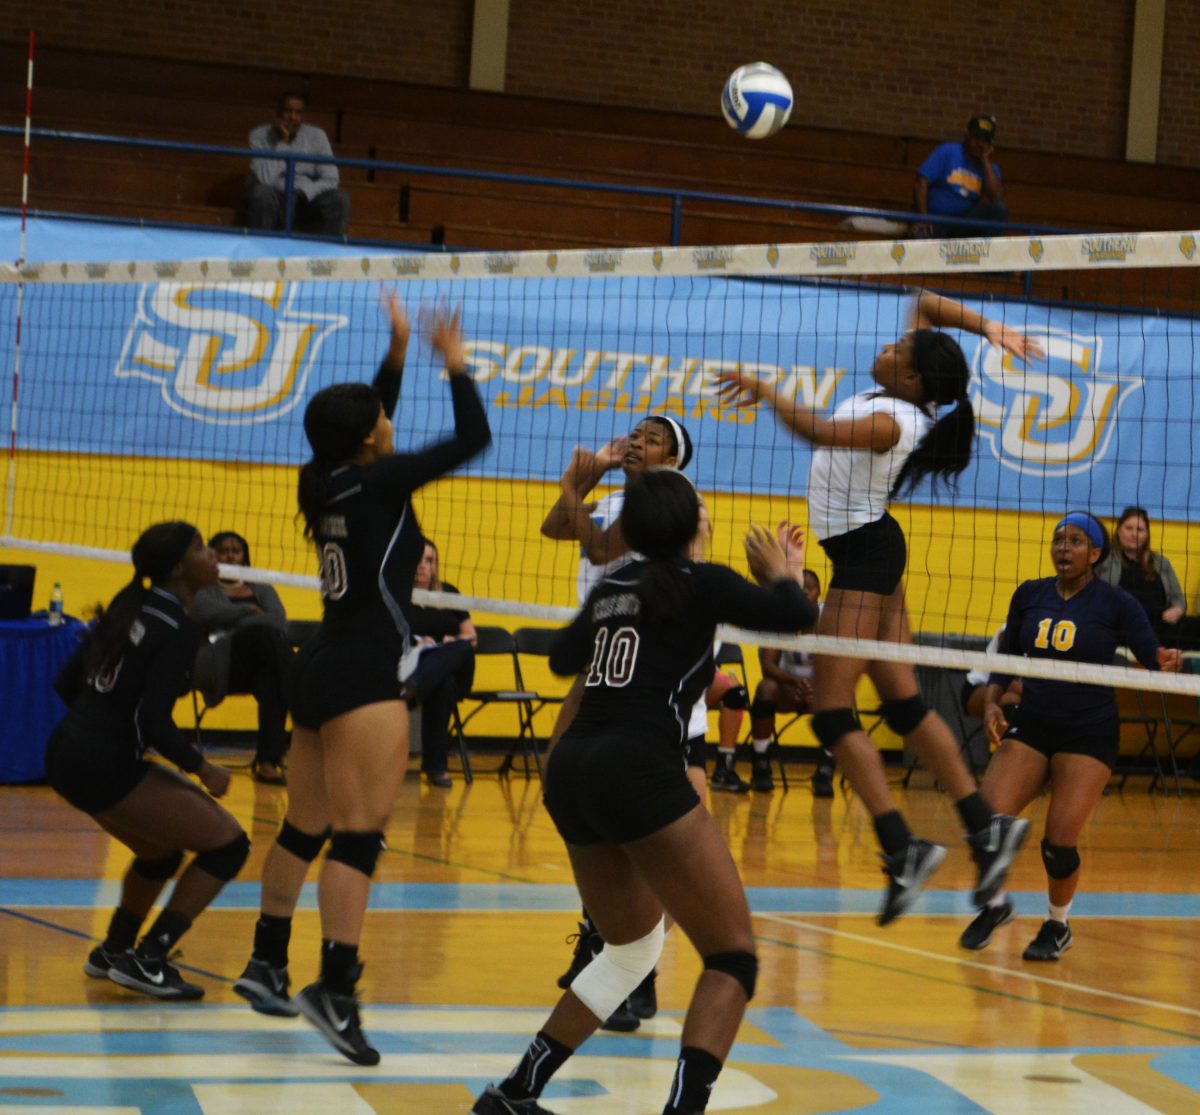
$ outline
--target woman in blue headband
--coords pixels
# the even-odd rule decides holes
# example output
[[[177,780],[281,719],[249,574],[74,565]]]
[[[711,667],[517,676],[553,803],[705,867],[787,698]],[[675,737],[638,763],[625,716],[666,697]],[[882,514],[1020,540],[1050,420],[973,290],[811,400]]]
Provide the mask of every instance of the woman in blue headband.
[[[1022,956],[1028,961],[1054,961],[1073,944],[1068,913],[1080,876],[1079,835],[1107,786],[1118,752],[1119,728],[1115,693],[1111,687],[1032,677],[1024,679],[1018,724],[1010,724],[999,702],[1012,677],[992,673],[985,694],[984,721],[991,741],[996,747],[980,789],[1004,813],[1019,814],[1049,784],[1050,798],[1041,850],[1048,881],[1049,915]],[[1071,511],[1056,524],[1050,549],[1056,576],[1023,582],[1012,597],[1000,652],[1062,662],[1112,664],[1117,646],[1128,646],[1147,669],[1178,670],[1179,651],[1162,648],[1141,605],[1128,592],[1097,577],[1096,568],[1109,552],[1108,536],[1101,523],[1085,511]],[[982,949],[995,929],[1014,918],[1012,898],[1000,891],[981,911],[959,938],[963,948]]]

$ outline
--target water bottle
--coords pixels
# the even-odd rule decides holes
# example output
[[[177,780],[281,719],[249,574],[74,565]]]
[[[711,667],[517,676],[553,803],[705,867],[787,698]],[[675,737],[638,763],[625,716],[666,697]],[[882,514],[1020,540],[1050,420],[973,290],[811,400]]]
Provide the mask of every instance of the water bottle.
[[[61,584],[57,582],[53,586],[48,609],[48,622],[50,626],[58,626],[64,623],[64,609],[63,594]]]

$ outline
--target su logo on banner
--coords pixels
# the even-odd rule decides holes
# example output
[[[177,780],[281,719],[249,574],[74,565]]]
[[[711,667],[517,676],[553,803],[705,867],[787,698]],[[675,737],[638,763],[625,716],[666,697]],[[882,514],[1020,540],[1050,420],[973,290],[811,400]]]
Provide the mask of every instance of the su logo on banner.
[[[1060,477],[1086,471],[1106,456],[1121,407],[1131,394],[1141,389],[1144,379],[1106,366],[1102,337],[1049,329],[1043,334],[1032,334],[1046,349],[1046,357],[1024,365],[1002,350],[982,341],[974,357],[972,404],[978,417],[979,435],[1003,465],[1018,472]]]
[[[135,377],[158,383],[167,406],[188,417],[220,425],[242,425],[270,421],[291,410],[303,396],[305,385],[323,342],[349,320],[345,317],[295,308],[296,283],[272,282],[191,284],[166,282],[144,285],[139,291],[136,317],[125,337],[115,373],[118,378]]]

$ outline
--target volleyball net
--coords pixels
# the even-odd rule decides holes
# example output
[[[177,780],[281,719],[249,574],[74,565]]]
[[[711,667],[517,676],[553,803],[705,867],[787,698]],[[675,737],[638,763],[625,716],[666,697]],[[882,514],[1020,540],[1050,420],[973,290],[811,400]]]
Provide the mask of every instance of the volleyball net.
[[[971,401],[978,418],[977,451],[956,489],[921,487],[893,507],[910,545],[906,587],[913,630],[938,647],[879,647],[876,656],[967,668],[981,661],[962,647],[1003,624],[1012,591],[1023,580],[1051,574],[1048,552],[1053,525],[1070,509],[1087,509],[1109,525],[1126,504],[1148,511],[1154,549],[1170,557],[1194,614],[1200,570],[1200,463],[1193,445],[1200,412],[1200,333],[1196,233],[1116,235],[254,260],[67,262],[0,268],[0,346],[13,380],[0,409],[10,439],[0,500],[0,545],[128,562],[129,544],[150,523],[167,517],[193,520],[205,534],[235,529],[251,542],[256,578],[315,587],[315,558],[296,521],[295,472],[308,455],[301,417],[311,394],[335,381],[371,381],[388,341],[381,299],[394,291],[411,310],[440,300],[461,305],[469,368],[484,398],[493,432],[492,448],[416,498],[422,528],[440,547],[443,578],[457,585],[473,608],[542,621],[573,612],[578,546],[544,539],[539,531],[575,445],[595,450],[651,414],[666,414],[687,428],[696,450],[688,471],[707,501],[714,528],[711,558],[745,570],[741,539],[749,522],[807,524],[806,489],[811,450],[765,410],[724,407],[713,377],[734,367],[770,380],[781,393],[824,412],[869,386],[874,355],[906,330],[915,289],[935,290],[1037,339],[1047,355],[1024,364],[972,334],[956,333],[972,370]],[[394,423],[396,448],[420,447],[452,430],[445,374],[415,331]],[[1200,679],[1143,677],[1143,686],[1200,694]],[[825,584],[830,567],[812,539],[807,562]],[[624,482],[617,469],[595,490],[598,496]]]

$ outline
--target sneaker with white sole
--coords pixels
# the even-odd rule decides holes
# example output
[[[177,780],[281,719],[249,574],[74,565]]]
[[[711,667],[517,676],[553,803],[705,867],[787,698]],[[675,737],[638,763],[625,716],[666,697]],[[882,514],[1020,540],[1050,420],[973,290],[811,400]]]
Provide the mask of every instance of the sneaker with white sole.
[[[472,1115],[554,1115],[551,1111],[539,1105],[535,1099],[513,1100],[504,1095],[498,1087],[489,1084],[476,1101],[471,1110]]]
[[[959,943],[962,948],[970,950],[981,950],[987,946],[995,930],[1013,920],[1015,909],[1011,901],[1006,900],[997,906],[985,906],[961,934]]]
[[[121,986],[157,999],[180,1001],[193,1001],[202,998],[204,994],[203,988],[185,981],[178,970],[163,957],[148,957],[130,949],[111,957],[107,976],[113,982]]]
[[[970,834],[966,838],[978,870],[976,886],[972,896],[972,903],[978,908],[984,907],[1003,887],[1009,868],[1028,835],[1030,825],[1028,821],[1020,818],[1001,814],[997,814],[992,817],[988,827],[977,833]]]
[[[117,952],[106,950],[103,945],[97,945],[90,952],[83,966],[83,971],[89,978],[98,979],[107,979],[110,968]]]
[[[1072,947],[1073,939],[1069,925],[1048,918],[1043,923],[1035,939],[1028,945],[1023,954],[1023,959],[1030,961],[1055,961],[1066,951]]]
[[[251,957],[241,975],[233,984],[233,990],[248,1002],[255,1012],[275,1017],[297,1017],[299,1010],[289,997],[289,978],[286,966],[281,968],[274,967],[265,961]]]
[[[911,835],[907,846],[891,856],[884,855],[884,872],[888,879],[884,905],[878,917],[878,925],[886,926],[905,912],[920,894],[927,880],[942,863],[946,855],[946,849],[942,846]]]
[[[352,996],[330,993],[322,980],[318,979],[298,993],[292,1001],[300,1013],[321,1032],[335,1049],[353,1063],[365,1066],[377,1066],[381,1059],[378,1051],[369,1045],[361,1029],[357,1000]]]

